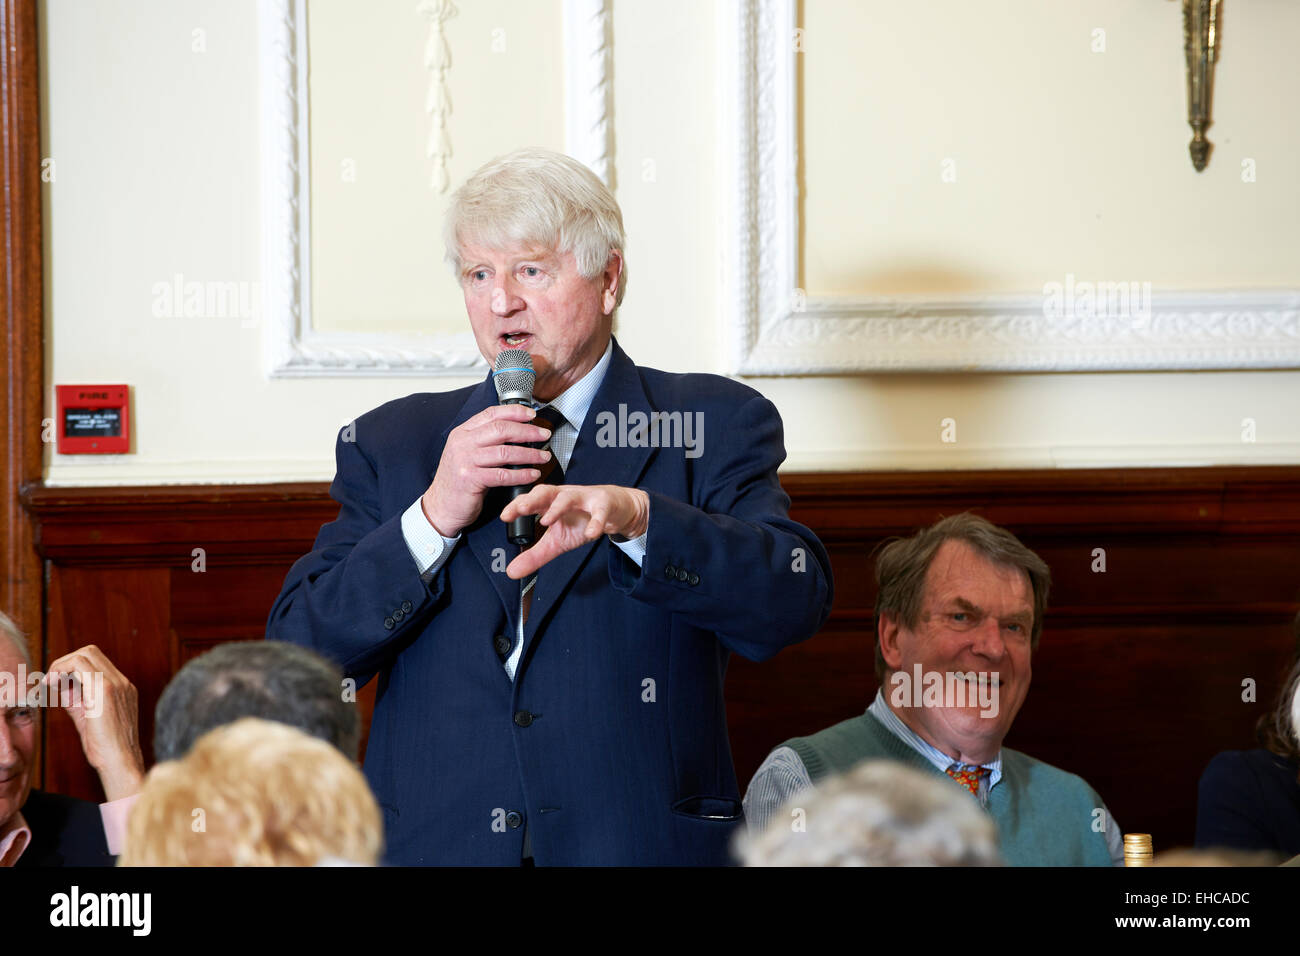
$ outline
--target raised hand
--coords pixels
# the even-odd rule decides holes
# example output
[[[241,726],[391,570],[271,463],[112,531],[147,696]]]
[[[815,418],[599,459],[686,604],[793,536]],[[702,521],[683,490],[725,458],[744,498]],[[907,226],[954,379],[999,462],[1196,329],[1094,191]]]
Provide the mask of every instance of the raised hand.
[[[635,538],[643,534],[648,526],[649,496],[644,491],[611,485],[582,486],[578,485],[540,485],[509,503],[502,512],[501,519],[508,522],[520,515],[539,514],[538,523],[546,529],[534,545],[512,560],[506,569],[507,576],[514,579],[523,579],[557,556],[606,534]]]
[[[49,687],[49,704],[63,706],[59,689],[71,680],[80,693],[73,693],[66,709],[78,732],[87,761],[98,772],[107,800],[112,801],[138,792],[144,778],[144,762],[139,741],[137,689],[93,643],[61,657],[50,664],[44,680]]]

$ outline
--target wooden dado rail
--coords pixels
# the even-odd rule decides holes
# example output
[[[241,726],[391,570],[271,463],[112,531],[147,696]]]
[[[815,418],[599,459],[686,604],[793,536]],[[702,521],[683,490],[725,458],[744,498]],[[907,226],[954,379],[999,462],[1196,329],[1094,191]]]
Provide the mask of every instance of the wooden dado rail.
[[[1215,751],[1252,746],[1254,720],[1273,702],[1292,643],[1290,626],[1300,593],[1300,467],[1225,468],[784,475],[794,517],[814,529],[831,551],[836,583],[835,611],[821,634],[761,665],[733,657],[726,686],[733,753],[742,788],[773,744],[861,712],[875,692],[872,659],[872,549],[883,540],[968,508],[1012,529],[1050,563],[1055,581],[1032,687],[1008,744],[1082,775],[1101,793],[1123,828],[1151,831],[1158,850],[1192,842],[1197,777]],[[271,485],[68,489],[29,487],[22,492],[47,572],[44,661],[87,643],[98,643],[140,689],[145,750],[152,739],[152,712],[160,691],[181,663],[219,642],[259,638],[286,571],[337,511],[323,483]],[[46,724],[44,780],[48,788],[96,799],[99,787],[83,760],[69,719],[55,713]],[[1257,702],[1242,701],[1245,679],[1257,683]],[[1097,548],[1105,550],[1105,573],[1092,571]],[[194,572],[195,548],[203,548],[204,572]]]

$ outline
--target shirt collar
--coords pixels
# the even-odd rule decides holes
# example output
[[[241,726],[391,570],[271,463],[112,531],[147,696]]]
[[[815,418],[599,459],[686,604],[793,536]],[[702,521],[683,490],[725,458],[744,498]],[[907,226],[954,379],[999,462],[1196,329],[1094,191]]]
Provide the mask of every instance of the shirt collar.
[[[0,867],[12,867],[23,853],[31,841],[31,831],[21,813],[17,811],[0,830]]]
[[[590,371],[549,403],[541,403],[539,407],[548,404],[561,413],[576,432],[581,432],[582,425],[609,366],[612,354],[613,340],[612,335],[602,356]]]
[[[901,720],[885,702],[880,689],[867,711],[899,739],[921,755],[939,771],[946,772],[949,768],[960,769],[972,769],[969,765],[962,764],[936,748],[917,734]],[[988,781],[990,789],[1001,780],[1001,753],[1000,748],[994,758],[980,765],[990,770]]]

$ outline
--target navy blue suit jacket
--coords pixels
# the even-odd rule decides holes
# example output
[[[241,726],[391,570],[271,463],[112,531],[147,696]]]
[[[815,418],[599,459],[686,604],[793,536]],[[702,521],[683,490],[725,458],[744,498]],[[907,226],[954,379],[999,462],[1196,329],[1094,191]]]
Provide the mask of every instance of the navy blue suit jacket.
[[[21,812],[31,832],[31,841],[17,861],[14,867],[113,866],[117,858],[109,854],[99,805],[64,795],[31,790]]]
[[[1199,848],[1224,847],[1245,850],[1273,851],[1288,857],[1300,854],[1300,769],[1296,762],[1261,749],[1221,752],[1211,760],[1199,781],[1195,845]]]
[[[493,646],[494,636],[516,633],[520,584],[503,573],[515,553],[499,515],[506,501],[499,489],[488,495],[481,515],[427,586],[421,579],[401,531],[400,515],[428,489],[450,430],[498,400],[490,376],[478,387],[399,398],[358,418],[353,437],[341,432],[332,495],[341,505],[338,518],[321,529],[313,551],[295,563],[269,616],[267,636],[310,646],[337,660],[348,675],[380,679],[364,770],[384,812],[389,862],[400,864],[519,864],[526,825],[538,865],[727,864],[729,840],[742,818],[727,732],[722,688],[729,652],[759,661],[817,632],[831,609],[832,581],[827,553],[811,531],[788,518],[789,501],[775,473],[786,452],[776,407],[753,389],[718,376],[673,374],[635,366],[615,342],[610,365],[582,426],[565,480],[570,484],[611,484],[644,489],[650,498],[647,552],[641,569],[605,537],[564,554],[540,569],[515,680],[511,683]],[[688,458],[681,447],[603,447],[595,439],[602,411],[617,415],[638,412],[703,412],[702,454]]]

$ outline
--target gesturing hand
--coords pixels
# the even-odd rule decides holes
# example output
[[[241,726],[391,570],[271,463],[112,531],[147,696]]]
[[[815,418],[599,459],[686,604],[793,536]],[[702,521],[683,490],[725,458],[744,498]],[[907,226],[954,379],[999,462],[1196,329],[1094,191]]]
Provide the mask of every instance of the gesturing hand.
[[[649,496],[645,491],[610,485],[583,486],[579,485],[540,485],[508,504],[502,512],[501,519],[508,522],[521,515],[539,514],[538,523],[547,529],[533,546],[512,560],[505,570],[511,579],[523,579],[554,558],[606,534],[615,534],[630,538],[640,537],[648,526]]]
[[[545,441],[550,434],[547,429],[529,423],[537,414],[530,406],[506,405],[484,409],[450,432],[432,483],[421,498],[424,515],[443,537],[453,537],[478,517],[488,488],[529,484],[540,477],[539,465],[549,460],[551,453],[543,449],[526,447],[519,443]],[[529,466],[511,470],[508,465]]]
[[[139,742],[137,690],[97,646],[87,645],[52,662],[44,679],[48,685],[51,705],[61,704],[59,692],[62,674],[79,685],[79,695],[74,693],[66,710],[72,719],[79,735],[87,761],[98,772],[107,800],[112,801],[138,792],[144,778],[144,762]]]

